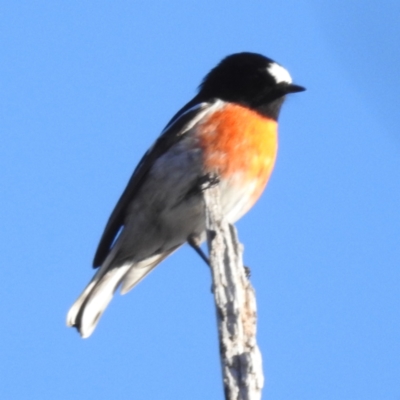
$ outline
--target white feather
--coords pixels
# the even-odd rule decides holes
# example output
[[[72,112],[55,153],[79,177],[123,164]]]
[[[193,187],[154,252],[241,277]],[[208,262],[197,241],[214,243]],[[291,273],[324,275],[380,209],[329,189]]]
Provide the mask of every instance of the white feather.
[[[126,273],[131,266],[131,263],[127,263],[117,268],[114,268],[107,272],[95,286],[90,294],[86,304],[85,305],[82,314],[80,324],[80,331],[82,338],[86,338],[90,336],[94,330],[100,317],[111,300],[115,291]]]
[[[292,79],[289,73],[285,68],[280,65],[276,63],[271,63],[267,68],[269,74],[273,76],[277,84],[282,83],[286,83],[290,84],[292,83]]]
[[[122,295],[126,294],[129,291],[141,281],[159,262],[163,258],[162,255],[157,255],[149,258],[132,266],[126,274],[123,279],[120,291]]]

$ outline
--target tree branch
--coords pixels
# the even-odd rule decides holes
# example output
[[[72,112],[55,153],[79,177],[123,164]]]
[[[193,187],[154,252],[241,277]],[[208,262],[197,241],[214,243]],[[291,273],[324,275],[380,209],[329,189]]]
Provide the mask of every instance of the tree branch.
[[[256,342],[256,304],[255,293],[246,275],[242,260],[243,246],[239,243],[235,228],[227,223],[224,219],[221,212],[219,183],[210,180],[209,184],[203,191],[206,213],[206,226],[215,301],[218,326],[220,354],[222,367],[225,400],[260,400],[264,381],[261,354]]]

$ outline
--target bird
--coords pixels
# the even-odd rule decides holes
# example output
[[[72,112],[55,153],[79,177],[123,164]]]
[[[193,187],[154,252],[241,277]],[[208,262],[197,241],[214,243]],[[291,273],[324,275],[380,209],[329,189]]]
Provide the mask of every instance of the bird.
[[[277,152],[278,119],[282,104],[288,94],[304,91],[304,87],[294,84],[288,71],[281,65],[269,58],[257,53],[243,52],[226,56],[205,76],[198,88],[197,94],[172,117],[154,144],[142,157],[107,222],[94,257],[93,266],[97,271],[92,279],[70,309],[67,316],[67,325],[78,330],[82,338],[87,338],[93,333],[101,316],[118,288],[123,295],[132,289],[162,261],[187,242],[202,255],[199,245],[205,237],[205,211],[201,188],[204,177],[211,173],[216,174],[220,185],[221,207],[224,218],[232,224],[242,217],[256,202],[267,184],[275,163]]]

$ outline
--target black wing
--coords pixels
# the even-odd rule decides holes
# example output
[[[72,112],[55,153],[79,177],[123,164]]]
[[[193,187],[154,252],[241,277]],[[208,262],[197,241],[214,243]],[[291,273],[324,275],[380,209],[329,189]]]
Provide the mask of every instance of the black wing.
[[[187,125],[196,115],[207,107],[207,103],[200,103],[196,96],[180,110],[170,121],[151,149],[145,154],[134,171],[122,195],[116,205],[108,221],[98,246],[93,262],[93,267],[98,267],[103,263],[110,251],[114,241],[118,233],[123,226],[126,212],[129,205],[141,186],[147,174],[154,162],[172,146],[181,139]]]

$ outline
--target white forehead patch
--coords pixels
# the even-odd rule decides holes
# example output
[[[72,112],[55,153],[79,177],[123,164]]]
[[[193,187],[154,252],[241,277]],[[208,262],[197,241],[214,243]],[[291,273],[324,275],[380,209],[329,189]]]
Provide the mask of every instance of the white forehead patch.
[[[277,84],[280,83],[284,82],[289,84],[292,83],[292,79],[289,73],[285,68],[280,65],[276,63],[271,63],[267,68],[267,70],[274,78]]]

